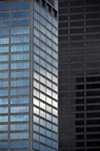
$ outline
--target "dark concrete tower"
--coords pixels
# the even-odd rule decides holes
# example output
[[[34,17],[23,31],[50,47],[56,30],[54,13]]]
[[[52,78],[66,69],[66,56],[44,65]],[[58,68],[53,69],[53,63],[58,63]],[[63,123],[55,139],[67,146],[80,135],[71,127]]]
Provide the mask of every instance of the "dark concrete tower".
[[[100,151],[100,0],[59,0],[59,151]]]

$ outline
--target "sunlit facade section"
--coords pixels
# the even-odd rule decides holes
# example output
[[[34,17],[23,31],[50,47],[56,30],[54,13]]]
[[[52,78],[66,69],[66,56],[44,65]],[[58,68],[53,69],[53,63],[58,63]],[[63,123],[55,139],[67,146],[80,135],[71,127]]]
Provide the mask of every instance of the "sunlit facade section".
[[[58,142],[57,144],[58,138],[58,134],[57,136],[58,130],[58,29],[58,25],[56,16],[52,18],[52,14],[50,12],[51,8],[52,9],[49,5],[45,6],[46,5],[44,1],[41,1],[39,6],[38,2],[34,2],[34,32],[33,30],[34,35],[33,44],[34,42],[33,52],[34,50],[33,59],[33,70],[34,68],[33,75],[33,148],[37,150],[46,151],[56,151],[58,148]]]

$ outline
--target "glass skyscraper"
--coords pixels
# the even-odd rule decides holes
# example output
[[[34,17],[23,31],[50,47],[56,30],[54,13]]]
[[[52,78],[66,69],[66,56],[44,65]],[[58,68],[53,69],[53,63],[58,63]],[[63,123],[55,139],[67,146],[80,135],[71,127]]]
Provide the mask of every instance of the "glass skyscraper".
[[[58,35],[57,12],[57,1],[51,0],[12,0],[1,0],[0,3],[0,150],[11,151],[58,151]]]

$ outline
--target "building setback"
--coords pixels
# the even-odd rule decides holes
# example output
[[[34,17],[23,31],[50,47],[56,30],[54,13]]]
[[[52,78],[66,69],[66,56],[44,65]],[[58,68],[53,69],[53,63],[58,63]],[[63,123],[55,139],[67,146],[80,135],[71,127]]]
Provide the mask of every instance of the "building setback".
[[[46,1],[42,0],[1,0],[0,3],[0,151],[39,151],[58,151],[58,34],[57,11],[57,1],[49,0]]]
[[[59,151],[100,151],[100,0],[59,0]]]

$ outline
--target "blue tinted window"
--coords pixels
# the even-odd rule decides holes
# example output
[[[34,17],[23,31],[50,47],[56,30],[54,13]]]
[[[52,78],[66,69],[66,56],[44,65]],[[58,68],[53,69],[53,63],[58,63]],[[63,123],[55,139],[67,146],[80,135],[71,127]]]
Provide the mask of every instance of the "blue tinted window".
[[[33,130],[37,132],[39,132],[39,126],[38,126],[34,124],[33,126]]]
[[[42,23],[45,27],[46,23],[46,22],[44,18],[42,16],[40,19],[41,25]]]
[[[0,96],[8,96],[8,90],[0,90]]]
[[[29,89],[12,89],[11,91],[11,95],[28,95],[29,93]]]
[[[29,80],[17,80],[15,81],[11,81],[11,87],[16,87],[19,86],[17,87],[22,86],[29,86]]]
[[[4,72],[0,73],[0,79],[3,79],[8,78],[8,72]]]
[[[11,38],[11,43],[25,43],[29,42],[29,37],[28,36],[26,37],[15,37]]]
[[[21,98],[11,98],[11,104],[25,104],[29,103],[29,98],[25,97]]]
[[[12,12],[12,18],[16,18],[25,17],[29,17],[29,11],[22,11],[20,12]]]
[[[53,131],[57,132],[58,130],[57,126],[53,125]]]
[[[54,142],[53,140],[53,147],[55,148],[59,147],[58,146],[57,142]]]
[[[45,135],[45,129],[41,127],[40,128],[40,133],[44,135]]]
[[[38,6],[35,2],[34,4],[34,8],[38,13],[40,8],[39,6],[39,4]]]
[[[27,20],[13,20],[12,22],[12,26],[28,26],[29,24],[29,19],[25,19]]]
[[[9,52],[9,47],[0,47],[0,53],[4,53]]]
[[[4,105],[8,104],[8,99],[6,99],[0,98],[0,105]]]
[[[29,142],[24,142],[26,141],[22,142],[11,142],[10,144],[10,148],[28,148],[29,146]]]
[[[27,106],[22,107],[24,106],[20,107],[11,107],[11,113],[20,113],[29,112],[29,107]]]
[[[1,125],[0,126],[0,131],[8,131],[8,125],[3,125],[5,124]]]
[[[17,3],[12,3],[12,9],[25,9],[29,8],[29,2],[15,2]]]
[[[35,36],[34,39],[34,43],[39,46],[39,41]]]
[[[4,3],[6,4],[0,4],[0,10],[9,10],[9,3]]]
[[[11,78],[20,78],[29,77],[29,71],[23,71],[19,72],[11,72]]]
[[[9,27],[9,21],[0,21],[0,27]]]
[[[46,139],[46,144],[50,146],[51,146],[51,140],[50,139]]]
[[[33,133],[33,139],[39,141],[39,135],[35,133]]]
[[[53,25],[57,27],[58,27],[58,23],[54,18],[53,20]]]
[[[39,55],[40,49],[34,45],[34,52]]]
[[[0,30],[0,36],[10,35],[9,34],[9,30]]]
[[[10,139],[28,139],[29,137],[28,133],[20,133],[16,132],[18,133],[11,133],[10,135]]]
[[[11,30],[11,34],[14,35],[25,34],[29,34],[29,28],[16,28],[18,29],[13,29]]]
[[[46,17],[46,13],[41,7],[40,9],[40,13],[45,19]]]
[[[38,151],[39,149],[39,143],[33,142],[33,148],[37,149]]]
[[[0,87],[8,87],[8,81],[0,81]]]
[[[39,15],[38,13],[34,12],[34,18],[39,21],[40,16]]]
[[[0,116],[0,123],[4,122],[8,122],[8,116]]]
[[[38,65],[34,63],[34,69],[39,72],[39,66]]]
[[[5,19],[9,18],[9,13],[0,13],[0,19]]]
[[[52,23],[52,18],[48,13],[47,16],[47,20]]]
[[[0,44],[9,44],[9,38],[0,38]]]
[[[51,132],[47,130],[46,132],[46,136],[50,137],[51,139]]]
[[[29,124],[12,124],[10,127],[11,130],[17,131],[22,130],[20,131],[25,130],[29,130]]]
[[[0,144],[0,148],[3,149],[4,148],[8,148],[8,142],[1,142]]]
[[[35,116],[33,116],[33,120],[34,122],[39,124],[39,118]]]
[[[15,54],[17,55],[11,55],[11,60],[29,60],[29,54],[17,54],[19,55]]]
[[[57,134],[53,133],[53,139],[57,140],[58,138]]]
[[[45,143],[45,137],[41,136],[40,137],[40,141],[41,143]]]
[[[10,118],[11,122],[16,122],[29,121],[29,116],[27,115],[14,115],[9,117],[12,117]]]
[[[46,127],[49,129],[51,129],[51,123],[47,122],[46,123]]]
[[[11,65],[11,69],[24,69],[29,68],[29,63],[12,63]]]
[[[8,61],[9,60],[9,56],[7,55],[0,55],[0,61]]]
[[[11,46],[11,52],[16,52],[29,51],[29,45],[23,45],[19,46]]]
[[[4,133],[6,134],[2,134],[1,132],[0,136],[0,140],[7,140],[8,138],[8,134]]]
[[[0,107],[0,114],[4,113],[8,113],[8,107]]]
[[[40,145],[40,151],[45,151],[45,146],[44,145]]]

